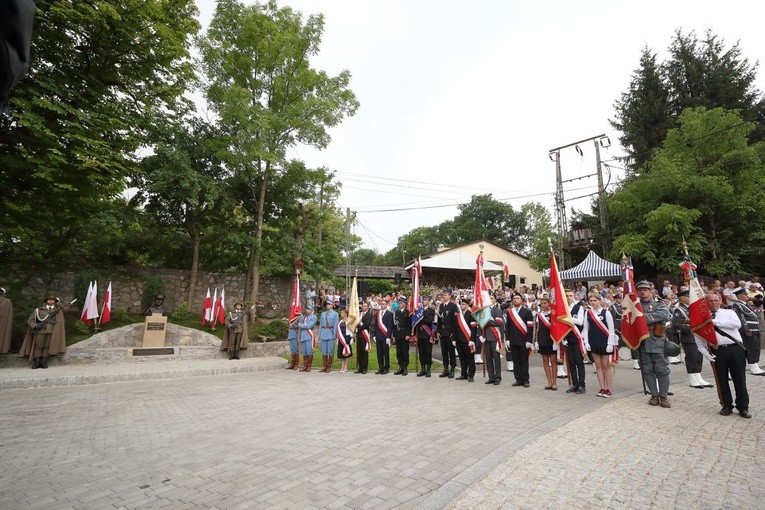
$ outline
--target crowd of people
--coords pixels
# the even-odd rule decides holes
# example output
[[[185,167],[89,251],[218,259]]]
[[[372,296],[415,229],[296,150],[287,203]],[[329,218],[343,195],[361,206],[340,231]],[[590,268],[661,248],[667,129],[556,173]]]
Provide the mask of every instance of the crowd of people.
[[[669,386],[670,363],[685,363],[690,387],[701,388],[715,387],[701,377],[703,358],[712,360],[722,406],[721,414],[730,414],[735,406],[742,417],[749,417],[745,370],[752,375],[765,375],[759,364],[761,331],[763,327],[763,289],[758,277],[748,281],[722,283],[718,280],[703,288],[718,335],[718,347],[713,351],[690,332],[688,282],[678,287],[665,280],[660,288],[645,280],[635,285],[648,328],[648,336],[636,350],[629,350],[620,336],[625,309],[621,282],[591,286],[577,282],[564,295],[576,327],[558,344],[551,337],[551,290],[542,287],[495,290],[490,296],[489,319],[480,325],[472,313],[473,298],[471,289],[447,288],[433,296],[422,295],[422,311],[410,316],[408,298],[402,292],[366,296],[360,305],[358,325],[353,329],[349,324],[346,294],[326,294],[322,304],[324,308],[318,316],[313,302],[305,303],[303,315],[290,324],[288,339],[292,356],[288,369],[311,372],[314,348],[320,341],[323,360],[321,372],[331,372],[334,356],[342,360],[341,372],[347,372],[349,360],[356,359],[355,374],[367,374],[369,365],[368,356],[374,343],[379,376],[391,372],[391,350],[395,350],[396,375],[408,375],[411,345],[416,348],[418,377],[431,377],[434,346],[440,350],[443,367],[439,377],[474,382],[477,365],[484,364],[488,385],[500,385],[505,370],[513,375],[512,386],[530,388],[529,355],[536,352],[541,356],[545,379],[545,390],[557,391],[559,379],[568,379],[567,393],[578,395],[587,393],[586,364],[594,364],[599,397],[610,398],[613,394],[614,365],[621,357],[629,357],[642,376],[649,405],[671,408]],[[684,356],[670,352],[673,344],[681,345]],[[729,386],[730,379],[736,394],[734,403]],[[318,326],[318,341],[314,332]]]

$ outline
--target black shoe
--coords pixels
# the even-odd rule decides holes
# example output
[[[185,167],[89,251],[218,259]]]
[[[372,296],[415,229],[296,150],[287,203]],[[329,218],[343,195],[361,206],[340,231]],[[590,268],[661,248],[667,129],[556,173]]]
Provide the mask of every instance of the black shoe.
[[[748,410],[740,410],[739,413],[739,415],[743,418],[749,419],[752,418],[751,412],[750,414]]]
[[[362,375],[367,374],[368,370],[364,369],[366,370],[362,370],[361,373]]]
[[[724,407],[720,410],[719,414],[723,416],[728,416],[732,414],[732,409],[728,407]]]
[[[458,378],[457,376],[455,380],[464,380],[468,379],[468,377],[464,375],[460,375]]]
[[[403,371],[401,375],[406,376],[408,375],[408,371],[405,367],[405,369],[403,369]]]
[[[440,375],[439,373],[439,378],[443,378],[448,377],[449,373],[448,369],[445,368],[443,372]]]
[[[352,373],[356,374],[361,374],[362,372],[361,370],[358,369]]]
[[[568,390],[567,388],[566,393],[576,393],[578,388],[577,386],[571,386]]]
[[[528,388],[530,387],[530,383],[525,383],[524,382],[523,387]]]
[[[448,378],[453,379],[455,376],[455,368],[451,366],[448,372]]]
[[[33,358],[33,364],[32,369],[36,369],[40,368],[41,365],[40,360],[42,358]]]
[[[472,382],[470,383],[474,382],[474,378],[472,377],[468,377],[468,382]]]
[[[40,358],[40,368],[45,369],[49,368],[48,367],[47,361],[47,357],[44,357]]]
[[[493,384],[496,385],[500,385],[501,381],[502,380],[495,380]]]
[[[518,387],[523,385],[523,383],[518,381],[516,381],[511,385],[514,387]]]
[[[383,370],[382,369],[378,369],[375,373],[377,375],[383,374]]]
[[[581,387],[581,386],[577,388],[576,393],[577,394],[585,394],[586,392],[586,391],[585,387]]]
[[[400,369],[396,371],[395,370],[394,375],[403,375],[403,368],[398,368]]]
[[[428,364],[426,367],[425,377],[429,378],[430,376],[431,378],[431,366]]]
[[[484,383],[486,384],[494,384],[494,380],[493,379],[489,379],[489,380]]]

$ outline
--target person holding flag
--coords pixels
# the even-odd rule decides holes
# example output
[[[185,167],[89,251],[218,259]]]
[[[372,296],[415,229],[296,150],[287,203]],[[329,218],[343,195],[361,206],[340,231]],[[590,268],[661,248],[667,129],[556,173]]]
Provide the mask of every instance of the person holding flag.
[[[299,289],[299,279],[300,269],[296,268],[293,283],[287,340],[289,344],[291,355],[291,363],[285,368],[289,370],[297,370],[299,366],[299,339],[298,324],[301,317],[302,313]],[[210,308],[210,318],[212,315],[212,308]]]
[[[431,377],[432,353],[433,344],[436,332],[435,333],[434,323],[436,319],[436,311],[431,305],[431,300],[430,296],[422,296],[420,305],[413,316],[412,322],[413,334],[417,338],[418,350],[421,364],[421,368],[416,377]]]
[[[325,304],[325,311],[322,312],[319,321],[319,339],[321,343],[321,347],[323,362],[323,367],[319,372],[330,373],[334,351],[334,340],[336,336],[336,329],[339,322],[339,315],[334,309],[334,301],[328,298]]]
[[[502,378],[501,355],[501,348],[505,323],[502,310],[496,306],[496,297],[490,294],[489,301],[489,306],[485,309],[489,312],[488,321],[481,325],[480,319],[476,316],[480,311],[476,311],[474,306],[473,315],[476,320],[476,327],[479,328],[479,340],[484,357],[484,362],[487,368],[488,375],[488,379],[484,384],[489,384],[500,385]]]
[[[568,362],[568,368],[570,376],[571,385],[566,391],[567,393],[586,394],[586,389],[584,358],[586,351],[581,332],[584,324],[585,312],[584,308],[580,302],[575,300],[575,295],[573,290],[565,289],[565,296],[573,325],[561,342],[566,350],[565,355]]]
[[[639,354],[640,363],[646,385],[651,395],[648,404],[654,406],[659,406],[670,409],[671,405],[667,397],[670,383],[670,370],[668,361],[665,355],[666,337],[666,324],[672,319],[668,306],[660,299],[654,299],[654,285],[646,279],[636,283],[636,287],[649,336],[640,345]]]
[[[298,371],[310,372],[313,359],[313,354],[316,342],[316,338],[313,329],[317,322],[317,317],[314,313],[314,307],[311,305],[306,305],[306,312],[298,322],[297,327],[299,331],[299,337],[304,361],[304,365]]]
[[[368,301],[361,304],[361,316],[356,331],[359,345],[357,349],[357,370],[353,373],[360,374],[366,374],[368,370],[369,351],[371,347],[371,342],[374,335],[374,312],[371,310]]]
[[[410,337],[411,329],[411,322],[409,312],[406,305],[407,301],[406,297],[400,296],[398,300],[399,305],[397,309],[394,313],[394,334],[396,345],[396,352],[398,369],[393,375],[408,375]]]
[[[688,289],[680,291],[677,295],[679,302],[673,313],[672,321],[673,329],[676,331],[685,354],[685,361],[686,369],[689,379],[689,386],[701,389],[708,387],[710,388],[714,386],[703,379],[701,373],[703,365],[703,357],[698,349],[690,326],[689,295],[690,291]]]
[[[457,323],[456,333],[455,335],[461,368],[461,375],[455,379],[460,380],[467,380],[473,383],[476,368],[475,361],[473,354],[476,350],[475,339],[476,341],[476,329],[470,309],[469,300],[463,298],[460,301],[460,312],[456,315]]]

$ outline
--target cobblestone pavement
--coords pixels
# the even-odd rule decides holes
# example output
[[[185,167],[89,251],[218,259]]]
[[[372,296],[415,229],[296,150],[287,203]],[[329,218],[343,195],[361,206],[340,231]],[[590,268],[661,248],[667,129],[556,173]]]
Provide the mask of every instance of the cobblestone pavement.
[[[646,406],[638,373],[625,364],[617,369],[614,400],[594,396],[595,378],[588,366],[589,393],[583,396],[542,390],[543,373],[536,356],[530,389],[510,387],[511,375],[506,372],[501,386],[485,386],[479,376],[474,384],[447,379],[343,374],[276,370],[205,376],[0,391],[0,509],[33,508],[435,508],[562,508],[682,506],[691,508],[752,507],[762,499],[765,473],[754,461],[765,437],[763,403],[764,378],[749,377],[754,419],[718,416],[715,391],[687,388],[682,367],[676,372],[672,410]]]

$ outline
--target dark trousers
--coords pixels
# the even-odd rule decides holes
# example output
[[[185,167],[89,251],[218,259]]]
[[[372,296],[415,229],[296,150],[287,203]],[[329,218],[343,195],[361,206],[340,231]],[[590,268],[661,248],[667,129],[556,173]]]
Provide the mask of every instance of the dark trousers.
[[[409,342],[404,339],[402,340],[396,340],[396,350],[397,362],[399,367],[407,368],[409,364]]]
[[[585,387],[585,370],[579,342],[575,340],[569,340],[569,345],[565,348],[567,349],[568,367],[572,385],[576,387]]]
[[[461,375],[468,377],[474,377],[476,368],[474,355],[470,351],[468,343],[457,339],[457,350],[459,353],[461,371]]]
[[[496,342],[487,340],[483,344],[484,359],[486,364],[489,378],[490,381],[501,381],[502,377],[501,358],[501,354],[496,351]]]
[[[688,343],[681,343],[685,354],[685,358],[686,370],[688,374],[700,373],[702,371],[703,361],[703,356],[699,351],[695,341]]]
[[[525,345],[521,346],[515,345],[511,345],[510,350],[512,353],[512,357],[514,364],[514,374],[516,382],[525,383],[529,383],[529,358],[528,351]]]
[[[450,366],[452,367],[456,367],[456,351],[454,345],[451,343],[454,339],[454,335],[447,337],[440,337],[440,345],[443,363],[445,368]]]
[[[364,338],[360,335],[360,340],[357,347],[357,370],[361,372],[366,372],[368,369],[368,359],[369,355],[367,350],[366,352],[366,342]]]
[[[417,342],[418,346],[418,350],[420,358],[420,362],[423,366],[432,365],[432,344],[429,339],[424,339],[418,338]]]
[[[378,340],[377,338],[376,343],[376,351],[378,364],[378,368],[383,371],[389,371],[390,367],[390,350],[386,339]]]
[[[743,343],[747,350],[746,352],[747,356],[747,363],[750,364],[759,363],[760,358],[761,340],[761,333],[752,333],[752,336],[742,335]]]
[[[716,356],[716,360],[714,364],[714,369],[717,375],[718,383],[722,397],[724,407],[733,408],[733,400],[728,379],[728,373],[730,373],[736,394],[735,406],[739,411],[748,410],[749,404],[749,398],[746,386],[746,377],[745,373],[746,363],[746,353],[742,347],[737,344],[721,345],[715,352]]]

